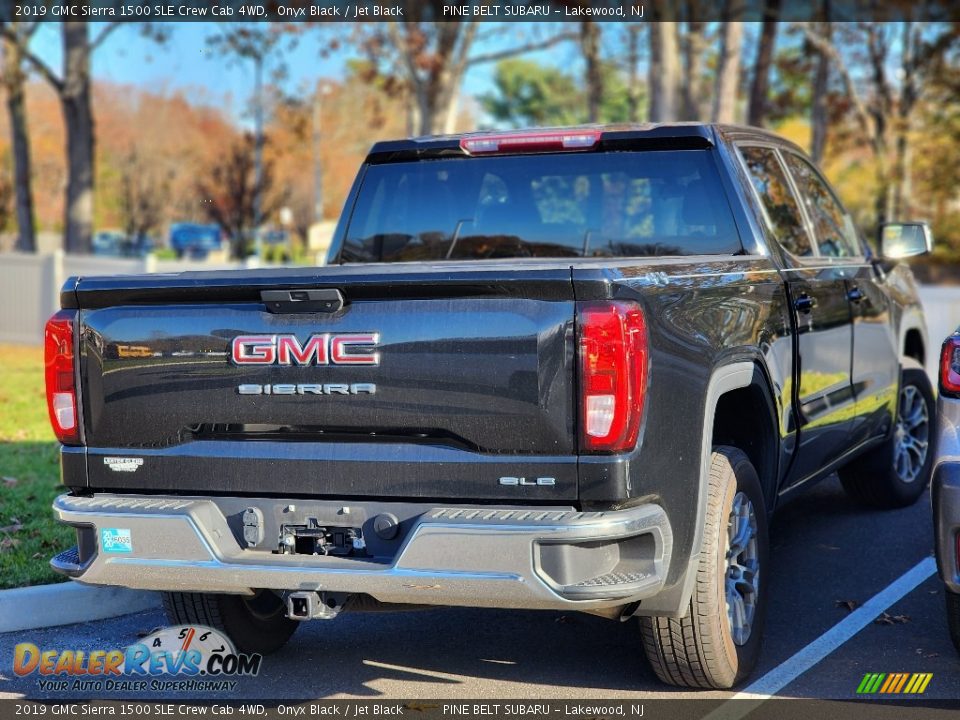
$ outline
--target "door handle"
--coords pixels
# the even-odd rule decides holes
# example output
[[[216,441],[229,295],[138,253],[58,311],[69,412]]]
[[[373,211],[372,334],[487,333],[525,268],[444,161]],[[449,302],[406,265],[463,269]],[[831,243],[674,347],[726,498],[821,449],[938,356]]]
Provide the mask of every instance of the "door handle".
[[[865,294],[857,287],[853,287],[848,293],[847,297],[851,302],[855,303],[859,303],[865,298]]]
[[[797,312],[805,314],[809,314],[816,304],[815,298],[805,294],[800,295],[793,304]]]

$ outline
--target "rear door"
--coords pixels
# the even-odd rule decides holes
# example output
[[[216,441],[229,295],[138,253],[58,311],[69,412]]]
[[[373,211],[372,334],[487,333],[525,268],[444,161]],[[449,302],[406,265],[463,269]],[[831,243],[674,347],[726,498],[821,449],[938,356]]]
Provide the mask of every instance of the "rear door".
[[[821,252],[843,273],[852,315],[853,344],[851,377],[856,409],[852,431],[851,446],[874,436],[886,433],[895,414],[899,379],[899,361],[898,344],[891,316],[890,300],[873,266],[866,259],[864,246],[852,220],[826,181],[810,162],[796,153],[785,151],[783,156],[801,196]]]
[[[739,149],[764,210],[766,224],[783,251],[785,277],[797,335],[796,386],[793,395],[800,441],[785,484],[794,484],[816,473],[825,465],[838,458],[849,446],[855,408],[851,382],[852,333],[847,281],[851,270],[824,257],[823,248],[817,244],[807,216],[777,148],[762,144],[740,144]]]

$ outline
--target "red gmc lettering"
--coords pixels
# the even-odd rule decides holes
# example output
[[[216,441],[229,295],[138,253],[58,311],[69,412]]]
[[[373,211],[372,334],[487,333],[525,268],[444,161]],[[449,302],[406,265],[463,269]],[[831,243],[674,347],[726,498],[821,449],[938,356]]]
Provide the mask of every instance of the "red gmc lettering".
[[[324,365],[328,364],[327,344],[329,340],[329,334],[312,335],[302,348],[295,336],[279,336],[277,342],[277,362],[281,365],[310,365],[313,358],[316,365]]]
[[[276,336],[253,335],[249,336],[239,336],[234,339],[232,345],[232,359],[235,364],[273,364],[275,360],[275,348]]]
[[[234,338],[231,349],[231,361],[237,365],[268,365],[297,366],[334,364],[341,365],[379,365],[379,352],[358,350],[360,346],[368,348],[379,343],[379,333],[358,333],[336,334],[313,334],[302,344],[295,335],[245,335]]]
[[[332,362],[336,364],[371,365],[379,365],[379,353],[375,352],[367,353],[354,352],[349,354],[349,347],[359,345],[366,346],[377,345],[380,336],[374,332],[370,334],[360,334],[333,336],[331,343],[331,354]]]

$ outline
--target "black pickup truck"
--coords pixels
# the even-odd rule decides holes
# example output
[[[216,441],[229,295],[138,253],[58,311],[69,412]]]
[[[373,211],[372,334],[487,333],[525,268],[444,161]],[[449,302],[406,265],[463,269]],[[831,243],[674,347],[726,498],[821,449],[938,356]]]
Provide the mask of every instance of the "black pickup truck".
[[[482,133],[376,143],[361,168],[332,243],[329,267],[70,279],[46,334],[48,397],[53,425],[61,441],[64,494],[53,505],[59,520],[76,528],[78,545],[52,559],[53,568],[82,582],[161,590],[171,621],[222,628],[246,652],[280,648],[301,620],[334,617],[341,611],[446,605],[585,611],[618,620],[639,617],[638,639],[660,679],[680,686],[726,688],[746,678],[759,655],[768,592],[768,518],[784,499],[836,470],[852,496],[881,507],[912,503],[929,482],[932,397],[922,366],[927,350],[925,324],[910,271],[894,259],[929,250],[929,233],[908,224],[886,226],[880,254],[872,253],[824,178],[796,146],[768,133],[749,128],[680,124],[586,127],[514,133]],[[897,402],[910,388],[928,403],[924,424],[905,422]]]

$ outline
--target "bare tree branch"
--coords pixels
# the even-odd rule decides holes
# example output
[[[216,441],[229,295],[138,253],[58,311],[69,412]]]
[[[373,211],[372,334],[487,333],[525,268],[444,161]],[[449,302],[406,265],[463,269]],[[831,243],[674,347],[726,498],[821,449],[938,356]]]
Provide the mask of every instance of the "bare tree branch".
[[[467,62],[467,66],[472,66],[484,63],[494,62],[521,54],[538,51],[552,47],[562,42],[577,40],[579,35],[575,32],[563,32],[540,41],[536,41],[498,51],[473,56]]]
[[[117,29],[122,24],[119,22],[114,22],[112,23],[108,23],[93,40],[90,45],[90,51],[91,53],[97,49],[113,31]]]
[[[23,58],[59,92],[63,91],[64,83],[48,65],[28,48],[29,35],[24,37],[18,33],[8,24],[4,24],[0,29],[0,34],[15,44],[19,48]]]
[[[841,77],[847,94],[853,104],[855,113],[862,130],[872,137],[871,126],[871,116],[864,102],[857,89],[851,74],[841,54],[833,43],[813,30],[810,23],[804,22],[798,24],[808,42],[820,53],[830,58]]]

